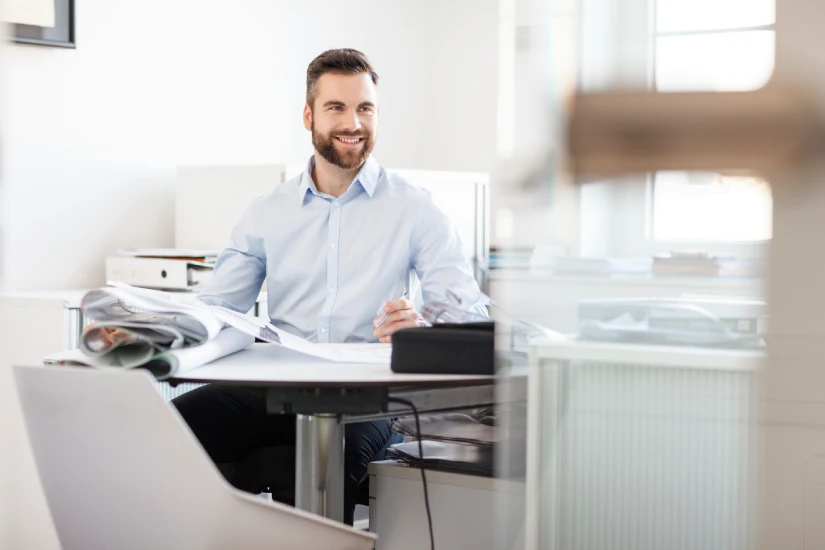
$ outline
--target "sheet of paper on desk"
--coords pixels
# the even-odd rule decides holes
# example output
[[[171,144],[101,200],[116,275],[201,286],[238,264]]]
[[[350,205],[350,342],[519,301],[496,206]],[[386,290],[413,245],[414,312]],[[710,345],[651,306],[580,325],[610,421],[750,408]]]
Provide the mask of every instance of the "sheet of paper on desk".
[[[391,344],[372,344],[368,343],[362,344],[316,344],[276,328],[272,327],[280,337],[282,346],[297,352],[311,356],[338,362],[367,363],[389,363],[391,354]]]
[[[238,328],[243,328],[246,333],[253,334],[253,329],[259,331],[257,337],[261,339],[284,347],[299,353],[332,361],[360,363],[389,363],[391,353],[391,345],[386,344],[339,344],[321,345],[313,343],[287,332],[260,318],[242,314],[217,306],[211,306],[209,310],[216,314],[221,320]]]
[[[328,352],[335,356],[337,361],[343,362],[364,363],[384,363],[389,364],[391,357],[392,348],[391,344],[342,344],[340,347],[333,345],[328,346]]]

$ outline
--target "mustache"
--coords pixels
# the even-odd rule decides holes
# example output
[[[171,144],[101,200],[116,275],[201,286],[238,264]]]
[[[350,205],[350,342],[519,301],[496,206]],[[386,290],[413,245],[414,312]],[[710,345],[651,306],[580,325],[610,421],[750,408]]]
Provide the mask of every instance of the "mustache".
[[[337,132],[333,132],[329,135],[339,137],[347,137],[352,138],[359,137],[357,138],[367,137],[371,134],[368,133],[355,131],[341,131]]]

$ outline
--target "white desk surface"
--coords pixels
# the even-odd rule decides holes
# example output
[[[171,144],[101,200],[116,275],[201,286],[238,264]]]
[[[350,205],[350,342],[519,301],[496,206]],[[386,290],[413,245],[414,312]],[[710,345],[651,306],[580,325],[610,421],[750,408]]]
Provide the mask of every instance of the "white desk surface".
[[[413,385],[452,386],[487,384],[494,380],[495,376],[473,375],[406,374],[392,373],[389,363],[337,363],[305,356],[279,346],[257,343],[249,348],[192,370],[175,376],[174,380],[184,382],[216,382],[249,383],[265,385],[290,386],[316,385],[321,386],[409,386]]]

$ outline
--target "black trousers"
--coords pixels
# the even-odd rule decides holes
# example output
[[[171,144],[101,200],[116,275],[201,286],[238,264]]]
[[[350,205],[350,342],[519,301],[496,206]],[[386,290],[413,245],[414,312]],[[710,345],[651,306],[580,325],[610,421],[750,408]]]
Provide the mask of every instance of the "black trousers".
[[[239,463],[253,453],[269,447],[294,445],[296,438],[296,424],[294,415],[267,415],[264,394],[250,389],[222,386],[206,385],[175,398],[172,402],[180,413],[213,461],[217,463]],[[384,449],[391,436],[390,419],[345,425],[345,452],[344,521],[352,525],[358,488],[366,477],[368,464],[377,458]]]

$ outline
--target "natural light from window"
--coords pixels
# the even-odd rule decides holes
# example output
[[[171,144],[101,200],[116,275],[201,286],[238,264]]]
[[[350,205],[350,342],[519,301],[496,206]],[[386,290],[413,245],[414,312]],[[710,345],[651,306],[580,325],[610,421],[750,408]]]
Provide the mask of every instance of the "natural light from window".
[[[757,89],[765,85],[774,71],[774,0],[656,0],[655,58],[653,75],[656,89],[663,92],[678,91],[741,91]],[[759,178],[724,177],[717,174],[672,172],[659,172],[654,177],[652,206],[654,239],[664,241],[707,242],[740,242],[769,240],[772,234],[772,198],[769,184]]]
[[[770,190],[767,183],[757,178],[735,177],[724,177],[714,173],[662,172],[657,175],[653,207],[657,217],[664,221],[659,223],[656,235],[659,240],[696,242],[721,240],[735,242],[767,240],[771,238],[772,222],[772,203]]]

